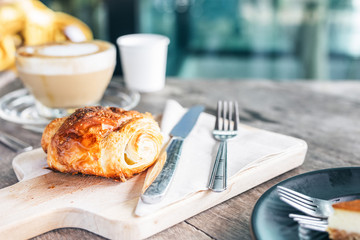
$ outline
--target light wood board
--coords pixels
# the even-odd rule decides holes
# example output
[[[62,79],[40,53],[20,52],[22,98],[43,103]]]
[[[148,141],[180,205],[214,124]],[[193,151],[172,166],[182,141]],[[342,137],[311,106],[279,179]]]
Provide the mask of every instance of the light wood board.
[[[308,145],[302,140],[282,135],[281,141],[292,141],[292,146],[268,156],[256,165],[239,172],[229,179],[227,191],[216,193],[207,190],[197,192],[152,214],[141,217],[135,216],[134,211],[138,201],[145,177],[144,173],[124,183],[117,182],[113,180],[99,177],[66,174],[52,172],[46,173],[29,159],[44,159],[45,155],[41,149],[19,155],[15,160],[16,173],[22,181],[12,186],[0,190],[0,235],[5,239],[26,239],[54,229],[68,227],[82,228],[111,239],[142,239],[150,236],[250,189],[264,182],[296,167],[301,165],[304,161]],[[254,136],[262,137],[264,131],[254,129]],[[267,136],[270,143],[272,134],[267,131]],[[273,135],[278,140],[279,135],[274,133]],[[41,176],[30,176],[32,174]]]

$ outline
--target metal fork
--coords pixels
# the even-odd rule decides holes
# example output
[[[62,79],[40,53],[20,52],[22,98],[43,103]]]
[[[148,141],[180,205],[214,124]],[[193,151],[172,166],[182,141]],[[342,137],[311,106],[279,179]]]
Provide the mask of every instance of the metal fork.
[[[289,214],[289,217],[293,219],[294,221],[298,222],[299,225],[304,228],[313,230],[321,232],[326,232],[328,227],[328,220],[325,218],[321,218],[308,216],[304,215],[296,214]]]
[[[329,217],[333,211],[332,204],[333,204],[339,201],[338,199],[334,200],[325,200],[312,197],[303,194],[287,188],[282,186],[277,186],[277,191],[279,195],[281,200],[292,206],[297,209],[311,216],[323,218]]]
[[[0,142],[16,152],[20,152],[32,150],[33,148],[32,146],[25,142],[19,139],[4,132],[1,132],[0,130]]]
[[[239,122],[239,118],[238,103],[236,102],[218,101],[217,108],[217,112],[216,121],[214,129],[212,133],[214,138],[220,142],[218,151],[212,170],[211,176],[208,184],[208,188],[216,192],[221,192],[227,188],[227,139],[234,138],[237,134]]]

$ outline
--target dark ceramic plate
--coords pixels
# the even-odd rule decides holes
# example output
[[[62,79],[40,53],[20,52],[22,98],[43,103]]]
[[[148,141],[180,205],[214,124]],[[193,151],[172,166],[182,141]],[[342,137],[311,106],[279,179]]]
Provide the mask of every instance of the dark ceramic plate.
[[[260,240],[280,240],[299,239],[298,224],[288,217],[289,213],[294,213],[303,214],[294,208],[281,201],[278,196],[275,185],[262,195],[257,202],[253,210],[251,220],[251,229],[253,238]],[[338,168],[328,169],[310,172],[290,178],[278,184],[300,192],[304,194],[318,198],[327,199],[331,199],[342,196],[355,195],[360,194],[360,167],[348,167],[346,168]],[[327,233],[322,233],[313,231],[309,231],[309,239],[328,239]]]

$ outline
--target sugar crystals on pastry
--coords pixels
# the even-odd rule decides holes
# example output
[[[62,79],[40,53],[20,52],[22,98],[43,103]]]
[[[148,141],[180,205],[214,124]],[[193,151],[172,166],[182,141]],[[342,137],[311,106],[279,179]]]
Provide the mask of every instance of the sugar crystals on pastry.
[[[161,150],[163,138],[157,123],[149,113],[142,114],[136,111],[127,111],[120,108],[95,106],[97,107],[87,107],[76,110],[73,114],[68,117],[60,118],[53,120],[45,129],[42,138],[41,144],[43,149],[47,154],[47,161],[50,168],[61,172],[72,173],[80,173],[101,176],[117,179],[124,181],[145,170],[155,162]]]

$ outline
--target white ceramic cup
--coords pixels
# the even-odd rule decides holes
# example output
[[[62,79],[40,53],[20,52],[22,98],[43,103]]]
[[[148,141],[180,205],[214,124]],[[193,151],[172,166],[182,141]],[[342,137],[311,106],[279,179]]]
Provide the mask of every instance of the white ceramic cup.
[[[152,92],[160,90],[165,87],[166,70],[167,52],[170,41],[167,37],[155,34],[131,34],[122,36],[117,39],[117,43],[120,50],[121,61],[125,83],[127,88],[141,92]]]

